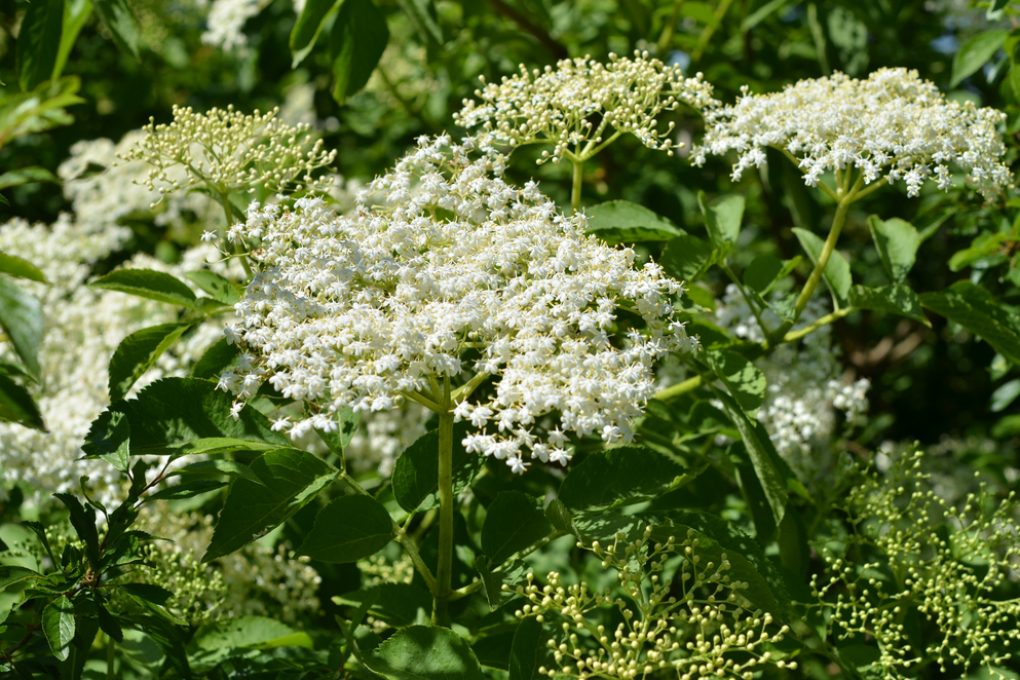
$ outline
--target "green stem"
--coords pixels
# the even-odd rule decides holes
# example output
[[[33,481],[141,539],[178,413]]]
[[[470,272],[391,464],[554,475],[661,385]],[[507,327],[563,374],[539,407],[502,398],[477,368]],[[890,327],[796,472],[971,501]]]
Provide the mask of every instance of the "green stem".
[[[233,206],[230,201],[229,195],[226,191],[218,190],[219,202],[224,211],[226,219],[226,228],[229,230],[235,223]],[[235,243],[233,247],[235,255],[240,259],[243,268],[246,275],[249,280],[253,277],[253,271],[247,257],[241,250],[240,244]]]
[[[453,489],[453,415],[450,411],[450,384],[448,376],[444,381],[444,410],[438,413],[439,418],[438,431],[438,492],[440,508],[439,521],[439,551],[436,575],[437,585],[435,596],[433,615],[433,623],[437,625],[448,625],[448,604],[452,591],[452,576],[454,537],[454,504],[455,500]]]
[[[703,383],[703,375],[697,375],[659,391],[651,398],[662,401],[667,401],[700,387]]]
[[[794,310],[794,324],[800,316],[821,280],[824,271],[830,259],[845,223],[848,210],[850,205],[855,199],[854,190],[842,195],[836,209],[830,229],[816,263],[804,287],[796,300]]]
[[[672,42],[675,31],[675,27],[679,19],[679,14],[682,3],[682,0],[674,0],[672,11],[670,16],[657,43],[657,50],[658,54],[663,54]]]
[[[691,56],[692,63],[697,63],[700,59],[704,51],[707,47],[712,37],[722,22],[722,21],[732,4],[733,0],[723,0],[717,5],[716,10],[711,20],[705,27],[699,37],[695,48]]]
[[[832,323],[848,315],[852,311],[852,307],[846,307],[835,311],[820,317],[810,324],[802,328],[787,333],[782,337],[782,342],[787,343],[793,342],[812,333],[819,328]]]
[[[580,209],[583,175],[583,162],[576,160],[571,160],[572,166],[572,180],[571,203],[571,209],[572,213],[576,213]]]

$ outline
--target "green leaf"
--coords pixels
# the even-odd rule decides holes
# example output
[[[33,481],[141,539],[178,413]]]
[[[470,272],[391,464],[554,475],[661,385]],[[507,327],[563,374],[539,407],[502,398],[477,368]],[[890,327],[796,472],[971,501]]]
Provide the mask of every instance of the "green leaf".
[[[43,283],[47,283],[44,273],[34,265],[28,261],[20,257],[0,252],[0,272],[10,275],[14,277],[32,280]]]
[[[488,507],[485,521],[482,528],[481,541],[482,548],[493,566],[500,565],[517,552],[532,546],[544,538],[552,531],[552,527],[537,501],[520,491],[502,491]]]
[[[1000,29],[992,29],[977,34],[971,37],[962,44],[953,59],[950,87],[955,87],[963,80],[981,68],[1002,46],[1009,34],[1009,31]]]
[[[38,352],[42,342],[44,330],[44,320],[40,303],[34,296],[26,292],[5,277],[0,276],[0,328],[9,338],[14,349],[31,376],[38,379],[41,369],[38,359]]]
[[[389,39],[389,33],[385,17],[371,0],[344,0],[338,13],[330,34],[330,52],[333,62],[332,69],[334,80],[332,90],[333,97],[340,104],[364,86],[378,63]]]
[[[29,166],[0,174],[0,190],[32,183],[48,182],[59,183],[60,181],[53,173],[44,168],[36,166]]]
[[[997,232],[993,233],[984,233],[977,236],[968,248],[955,252],[949,261],[949,266],[952,271],[956,272],[979,261],[995,257],[1002,257],[1003,248],[1011,239],[1011,235],[1007,232]]]
[[[249,475],[234,479],[229,489],[209,546],[202,560],[207,562],[232,552],[261,537],[285,521],[309,502],[336,477],[337,470],[311,453],[294,449],[278,449],[266,452],[253,461],[249,467]]]
[[[87,438],[85,450],[93,456],[116,452],[129,434],[131,455],[164,454],[185,451],[196,440],[210,438],[228,438],[253,441],[257,444],[272,443],[287,447],[289,440],[272,430],[265,416],[250,406],[244,406],[235,418],[231,411],[233,400],[230,395],[217,389],[214,383],[194,378],[165,378],[151,384],[141,391],[136,399],[119,402],[97,420]],[[118,413],[124,414],[119,423],[110,416]]]
[[[196,296],[187,285],[172,275],[157,271],[145,269],[120,269],[100,277],[89,284],[93,287],[121,292],[149,299],[190,307],[195,306]]]
[[[416,30],[423,42],[438,45],[443,45],[443,36],[441,28],[435,16],[435,10],[434,3],[430,0],[398,0],[398,3],[404,11]]]
[[[312,50],[322,30],[328,16],[335,11],[344,0],[307,0],[302,10],[298,16],[289,38],[289,46],[292,53],[292,68],[296,68]]]
[[[1008,360],[1015,364],[1020,364],[1020,315],[1015,308],[1008,307],[997,300],[986,290],[970,282],[962,281],[954,284],[946,291],[925,293],[920,296],[922,306],[935,312],[961,325],[986,341]]]
[[[380,583],[380,584],[332,598],[334,603],[344,606],[365,606],[367,613],[394,626],[404,626],[416,623],[422,613],[427,614],[432,610],[432,598],[428,590],[414,583]]]
[[[676,278],[686,281],[696,280],[712,263],[715,251],[711,244],[695,236],[684,234],[671,239],[664,247],[659,262],[668,274]]]
[[[76,627],[73,604],[66,596],[62,595],[43,608],[41,623],[43,631],[52,653],[58,660],[63,661],[67,659],[70,653],[71,645],[75,635]]]
[[[225,338],[221,338],[208,347],[192,368],[192,377],[209,379],[215,378],[235,360],[240,354],[238,347],[230,342]]]
[[[538,680],[544,676],[539,672],[539,668],[547,664],[547,653],[545,647],[545,636],[540,623],[533,616],[523,620],[518,626],[515,632],[511,647],[509,667],[509,680]]]
[[[868,225],[883,265],[893,282],[902,282],[915,263],[916,253],[922,241],[920,234],[913,225],[899,218],[883,220],[872,214],[868,219]]]
[[[42,83],[32,91],[0,98],[0,145],[18,137],[47,130],[57,126],[69,124],[74,120],[63,108],[85,101],[75,94],[80,87],[80,81],[73,77],[66,77],[56,81],[47,81]]]
[[[919,322],[928,327],[931,325],[923,312],[920,299],[914,291],[904,284],[892,284],[892,285],[874,288],[857,285],[851,289],[850,298],[850,304],[854,307],[879,311],[905,317]]]
[[[27,6],[20,28],[16,48],[20,89],[27,91],[54,77],[55,68],[59,52],[64,11],[64,0],[35,0]]]
[[[730,350],[715,350],[708,353],[708,358],[713,370],[743,410],[748,411],[756,409],[763,403],[767,385],[764,373],[745,357],[737,352]]]
[[[742,277],[743,283],[752,290],[760,294],[765,294],[777,280],[784,268],[782,259],[770,254],[764,254],[755,258],[745,270]]]
[[[215,300],[226,305],[234,305],[239,301],[244,291],[244,287],[217,274],[207,270],[201,270],[185,273],[186,277],[202,290]]]
[[[45,425],[39,410],[27,389],[20,385],[4,374],[0,373],[0,421],[12,422],[42,431],[46,431]]]
[[[90,506],[83,505],[77,497],[67,493],[54,493],[54,497],[61,501],[69,512],[70,520],[78,538],[86,545],[86,553],[90,566],[94,569],[98,568],[100,552],[95,510]]]
[[[400,454],[396,462],[391,480],[394,496],[401,508],[408,512],[432,508],[436,503],[436,496],[438,489],[438,430],[431,430],[417,440]],[[463,422],[454,425],[453,448],[453,460],[454,492],[459,493],[467,487],[483,462],[483,457],[466,453],[461,443],[468,428]]]
[[[852,280],[849,263],[837,250],[833,250],[823,273],[823,278],[832,295],[837,307],[845,307],[848,303]],[[813,263],[817,263],[823,247],[823,240],[813,233],[802,228],[792,228],[795,235]]]
[[[726,254],[735,244],[740,230],[745,204],[744,197],[740,195],[734,195],[724,196],[708,201],[703,191],[699,193],[698,198],[699,206],[705,218],[705,225],[712,243]]]
[[[67,0],[64,5],[63,23],[60,44],[54,67],[54,78],[62,73],[68,57],[80,31],[90,16],[93,8],[92,0]]]
[[[371,497],[364,495],[350,495],[335,499],[319,512],[312,528],[307,534],[298,552],[320,561],[332,563],[349,563],[373,555],[395,537],[392,520],[384,507]]]
[[[400,629],[380,645],[365,662],[369,669],[391,680],[482,680],[483,676],[480,664],[467,642],[450,629],[433,626],[416,625]]]
[[[577,464],[571,466],[559,490],[559,498],[569,509],[583,509],[635,502],[652,498],[666,490],[683,477],[685,471],[682,466],[664,455],[648,449],[636,447],[621,447],[591,453]]]
[[[140,33],[137,21],[132,11],[128,0],[94,0],[96,10],[119,47],[137,59],[139,55],[139,39]]]
[[[117,346],[109,365],[109,391],[111,402],[117,402],[123,398],[138,379],[153,366],[160,356],[170,347],[191,327],[187,324],[168,323],[142,329],[128,336]]]
[[[625,200],[613,200],[596,205],[586,209],[588,220],[587,233],[595,235],[608,244],[630,243],[649,241],[667,241],[685,233],[670,222],[643,206]]]
[[[760,423],[751,421],[741,409],[735,399],[719,391],[715,392],[722,403],[723,410],[736,427],[744,444],[771,511],[776,527],[780,526],[784,515],[788,498],[787,480],[792,478],[792,474],[777,453],[766,431]]]
[[[311,648],[313,643],[309,635],[276,620],[261,616],[248,615],[235,618],[225,618],[204,626],[198,630],[189,648],[189,658],[193,670],[205,677],[208,672],[232,658],[252,658],[261,651],[284,647]],[[264,652],[264,656],[270,656],[273,652]]]

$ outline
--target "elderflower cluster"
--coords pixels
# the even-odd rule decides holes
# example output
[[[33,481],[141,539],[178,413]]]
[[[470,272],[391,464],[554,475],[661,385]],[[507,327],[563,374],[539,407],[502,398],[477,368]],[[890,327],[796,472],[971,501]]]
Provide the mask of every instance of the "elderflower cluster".
[[[260,0],[213,0],[209,7],[206,22],[206,28],[201,37],[202,42],[207,45],[217,47],[225,52],[241,52],[247,45],[248,41],[243,29],[245,23],[251,18],[258,14],[264,3]]]
[[[753,678],[765,668],[796,669],[796,662],[786,661],[773,648],[789,633],[788,626],[776,626],[771,614],[754,609],[742,592],[748,585],[730,576],[731,564],[724,552],[719,562],[703,560],[699,552],[703,539],[691,529],[679,543],[674,536],[658,543],[653,542],[651,525],[632,542],[617,534],[611,546],[577,544],[601,560],[603,569],[613,569],[614,587],[593,591],[585,581],[568,586],[557,571],[546,574],[544,586],[537,584],[533,573],[527,574],[527,583],[515,590],[528,601],[515,613],[519,618],[534,617],[541,623],[554,624],[557,634],[546,643],[555,665],[539,667],[539,674],[552,678],[644,678],[663,670],[682,680],[711,677]]]
[[[229,618],[247,615],[271,616],[289,623],[297,622],[319,611],[318,588],[322,578],[308,563],[308,557],[299,556],[285,543],[271,544],[262,539],[208,563],[202,563],[201,558],[213,535],[213,518],[207,513],[178,511],[163,501],[143,506],[136,526],[160,538],[148,545],[146,555],[150,568],[133,573],[132,577],[163,586],[175,594],[169,605],[190,621]],[[166,583],[179,583],[183,588],[170,588]]]
[[[340,216],[319,199],[299,199],[293,207],[252,205],[246,222],[230,229],[227,236],[244,245],[259,270],[236,309],[238,324],[227,332],[246,353],[237,371],[222,374],[220,385],[247,400],[265,380],[287,398],[306,401],[317,410],[304,419],[280,418],[274,426],[297,438],[312,429],[334,429],[333,411],[349,406],[359,413],[394,409],[407,397],[434,410],[454,407],[456,419],[469,421],[474,428],[463,441],[466,449],[503,460],[518,473],[526,468],[525,458],[564,463],[569,459],[568,434],[599,436],[609,444],[630,438],[631,424],[654,389],[653,363],[664,354],[689,345],[681,323],[675,322],[672,301],[682,287],[651,262],[636,270],[633,250],[612,248],[585,234],[584,216],[563,216],[532,182],[520,189],[502,180],[503,156],[479,154],[444,137],[425,139],[389,173],[372,182],[352,211]],[[644,321],[645,331],[627,328],[621,310]]]
[[[464,99],[463,108],[454,117],[455,123],[466,128],[480,127],[485,138],[495,143],[514,147],[537,142],[551,145],[553,150],[543,150],[540,162],[551,160],[557,162],[564,157],[587,158],[598,148],[624,134],[631,134],[647,147],[672,154],[676,144],[673,139],[674,122],[662,122],[663,114],[684,104],[699,110],[718,104],[712,97],[712,88],[699,74],[686,79],[677,65],[668,66],[645,52],[636,52],[632,58],[610,54],[608,63],[601,63],[588,56],[562,60],[541,70],[521,66],[518,74],[485,85],[474,93],[478,101]]]
[[[23,485],[28,496],[37,500],[52,492],[77,491],[80,476],[89,476],[89,485],[98,500],[108,504],[121,496],[122,477],[114,467],[99,459],[82,459],[81,445],[93,421],[109,404],[107,365],[115,349],[128,334],[147,326],[177,321],[177,311],[171,306],[121,293],[86,287],[94,263],[121,249],[130,237],[130,230],[115,224],[90,222],[75,224],[70,215],[62,215],[53,225],[32,224],[18,218],[0,225],[0,251],[22,257],[40,267],[50,283],[18,282],[41,300],[45,331],[39,351],[41,374],[39,384],[30,386],[49,432],[43,432],[13,423],[0,423],[0,468],[3,472],[0,495],[12,484]],[[196,329],[160,359],[156,366],[139,379],[136,390],[160,376],[184,372],[218,334],[213,324]],[[181,265],[170,267],[144,255],[136,255],[125,266],[160,269],[180,275],[185,270],[197,268],[213,251],[207,246],[187,253]],[[0,360],[16,361],[11,345],[0,339]],[[221,267],[218,272],[229,275],[229,271]]]
[[[317,170],[332,163],[336,153],[324,150],[322,139],[315,139],[310,127],[304,124],[289,125],[278,118],[276,109],[263,113],[244,114],[229,107],[225,109],[216,108],[198,114],[189,107],[173,106],[173,122],[158,125],[151,119],[142,139],[125,154],[125,159],[145,162],[151,167],[144,181],[149,190],[165,195],[197,189],[202,189],[224,197],[235,191],[272,193],[300,186],[307,188],[314,187],[313,176]]]
[[[765,401],[758,411],[758,419],[766,428],[777,450],[804,480],[814,477],[819,468],[816,459],[818,443],[827,440],[837,431],[840,412],[847,424],[856,424],[863,420],[868,408],[867,394],[871,382],[863,378],[848,382],[842,378],[843,370],[832,347],[831,328],[823,327],[806,336],[797,344],[784,344],[755,362],[765,375],[767,384]],[[764,340],[764,333],[736,286],[730,284],[716,310],[716,320],[722,327],[731,329],[737,337],[758,342]],[[804,310],[802,325],[825,314],[824,303],[814,299]],[[781,320],[767,309],[763,321],[776,327]]]
[[[721,155],[733,150],[738,153],[732,176],[737,180],[746,169],[764,165],[766,147],[778,148],[798,164],[807,185],[816,186],[824,174],[856,168],[866,185],[884,179],[891,183],[903,182],[909,196],[916,196],[925,182],[931,179],[943,191],[951,186],[951,166],[957,166],[985,197],[992,197],[1011,182],[1011,173],[1002,160],[1005,148],[998,129],[1006,116],[998,110],[975,107],[972,102],[947,101],[935,85],[920,78],[916,71],[899,68],[882,68],[865,79],[853,79],[839,72],[824,78],[801,80],[774,94],[753,94],[745,87],[736,103],[707,111],[705,140],[691,152],[694,165],[703,164],[708,154]]]
[[[966,496],[954,506],[932,491],[932,480],[924,468],[924,455],[916,451],[898,458],[883,477],[868,475],[851,489],[846,503],[854,532],[841,540],[843,550],[824,549],[825,573],[812,579],[812,587],[838,637],[877,647],[878,658],[867,667],[889,678],[918,677],[926,665],[935,664],[943,675],[978,668],[994,668],[1013,658],[1020,649],[1020,598],[1015,598],[1020,582],[1020,521],[1014,493],[1000,503],[984,489]],[[921,647],[908,621],[910,616],[920,617]],[[864,555],[864,559],[848,560],[849,555]]]

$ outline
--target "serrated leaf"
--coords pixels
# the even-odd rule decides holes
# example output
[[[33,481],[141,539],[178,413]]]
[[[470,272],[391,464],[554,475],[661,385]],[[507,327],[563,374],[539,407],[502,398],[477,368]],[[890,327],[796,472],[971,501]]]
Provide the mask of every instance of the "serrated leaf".
[[[621,447],[591,453],[583,460],[571,466],[559,490],[559,498],[569,509],[586,509],[640,501],[652,498],[661,493],[683,476],[685,469],[678,463],[660,453],[640,447]]]
[[[1020,364],[1020,312],[1003,304],[997,300],[986,290],[970,282],[962,281],[954,284],[946,291],[925,293],[920,296],[922,306],[935,312],[948,319],[961,325],[986,341],[1008,360],[1015,364]]]
[[[162,354],[168,349],[191,327],[187,324],[170,323],[144,328],[131,334],[119,344],[110,361],[108,386],[111,402],[116,402],[124,398],[130,389],[141,376],[152,367]]]
[[[137,21],[132,11],[128,0],[94,0],[95,8],[101,18],[119,47],[127,52],[137,59],[139,55],[139,39],[140,33]]]
[[[430,508],[435,505],[438,488],[438,431],[432,430],[417,440],[400,454],[395,464],[391,480],[394,496],[401,508],[408,512]],[[458,493],[467,487],[484,460],[479,456],[468,454],[461,443],[468,428],[463,422],[454,425],[453,448],[453,460],[454,492]]]
[[[714,350],[709,352],[708,358],[713,370],[727,388],[731,395],[746,412],[759,408],[763,402],[767,386],[765,374],[743,355],[731,350]]]
[[[54,493],[54,497],[61,501],[68,510],[71,523],[78,537],[86,547],[86,555],[90,565],[94,569],[98,568],[100,552],[95,510],[90,505],[83,505],[77,497],[67,493]]]
[[[10,340],[16,353],[28,371],[37,380],[41,369],[38,359],[38,352],[42,342],[44,330],[44,320],[41,306],[37,298],[25,291],[5,277],[0,276],[0,329]]]
[[[238,346],[228,342],[226,338],[220,338],[206,349],[192,369],[192,377],[208,379],[215,378],[238,358],[240,352]]]
[[[34,0],[26,8],[20,27],[16,47],[19,83],[22,90],[30,90],[53,77],[59,53],[64,12],[64,0]]]
[[[613,200],[596,205],[586,209],[588,220],[587,233],[595,235],[608,244],[630,243],[652,241],[667,241],[685,233],[670,222],[643,206],[625,200]]]
[[[922,241],[920,234],[913,225],[899,218],[883,220],[873,215],[868,218],[868,225],[884,268],[894,283],[902,282],[915,263],[916,253]]]
[[[215,300],[226,305],[234,305],[239,301],[244,291],[244,287],[213,272],[206,270],[200,270],[186,273],[185,276],[203,291]]]
[[[922,310],[920,298],[914,291],[904,284],[894,284],[876,288],[857,285],[851,289],[850,298],[851,306],[863,309],[869,309],[899,315],[919,322],[926,326],[930,327],[930,323]]]
[[[950,87],[955,87],[963,80],[978,70],[987,63],[1002,46],[1009,34],[1009,31],[1000,29],[991,29],[972,36],[964,42],[954,56],[950,83]]]
[[[292,68],[297,67],[311,51],[318,39],[329,15],[337,9],[344,0],[307,0],[304,6],[299,14],[289,37],[289,46],[292,53]]]
[[[699,206],[705,218],[705,225],[712,243],[724,253],[729,251],[736,242],[740,230],[745,204],[744,196],[738,195],[731,195],[718,197],[708,202],[704,192],[699,192],[698,198]]]
[[[20,257],[6,253],[0,252],[0,273],[8,274],[14,277],[32,280],[43,283],[48,283],[43,272],[30,262]]]
[[[441,627],[416,625],[400,629],[380,645],[365,662],[369,669],[391,680],[482,680],[483,676],[480,664],[468,643],[450,629]]]
[[[309,502],[336,477],[337,470],[311,453],[295,449],[279,449],[263,453],[249,465],[250,476],[236,478],[232,482],[217,522],[212,539],[202,560],[207,562],[232,552],[261,537],[285,521]],[[257,482],[251,480],[251,476],[257,477]]]
[[[235,419],[231,412],[232,400],[230,395],[216,389],[214,384],[194,379],[166,378],[147,386],[136,399],[124,404],[131,428],[130,450],[133,455],[166,453],[172,450],[185,450],[194,440],[225,437],[237,439],[250,439],[257,443],[267,442],[286,445],[287,439],[272,431],[266,417],[250,406],[245,406]]]
[[[488,507],[481,534],[482,549],[490,559],[490,564],[496,566],[500,565],[514,554],[535,544],[552,532],[552,527],[537,501],[520,491],[502,491]]]
[[[788,496],[787,479],[792,477],[788,467],[779,456],[763,426],[759,423],[750,421],[732,397],[721,392],[716,393],[722,404],[723,410],[738,430],[772,513],[777,528],[780,524],[785,513]]]
[[[194,306],[197,298],[190,288],[184,283],[170,274],[148,269],[120,269],[100,277],[88,284],[93,287],[121,292],[149,299],[190,307]]]
[[[360,90],[367,82],[379,61],[389,39],[389,33],[385,17],[371,0],[344,0],[337,15],[330,33],[330,53],[333,61],[332,68],[333,78],[332,95],[338,103],[343,104],[347,97]]]
[[[66,660],[70,653],[71,645],[75,635],[76,627],[73,604],[66,596],[62,595],[44,607],[41,620],[43,632],[54,657],[61,661]]]
[[[684,234],[671,239],[664,247],[659,262],[668,274],[676,278],[686,281],[697,280],[712,263],[715,250],[707,241],[694,236]]]
[[[386,509],[377,501],[366,495],[350,495],[335,499],[319,512],[311,529],[307,534],[298,552],[320,561],[332,563],[350,563],[371,555],[384,547],[395,535],[392,521]]]
[[[12,422],[42,431],[47,431],[39,409],[28,390],[4,374],[0,374],[0,421]]]
[[[852,280],[849,262],[834,248],[823,272],[823,278],[832,295],[837,307],[845,307],[848,303]],[[801,245],[810,258],[812,262],[816,264],[823,248],[824,241],[812,232],[799,228],[792,228]]]

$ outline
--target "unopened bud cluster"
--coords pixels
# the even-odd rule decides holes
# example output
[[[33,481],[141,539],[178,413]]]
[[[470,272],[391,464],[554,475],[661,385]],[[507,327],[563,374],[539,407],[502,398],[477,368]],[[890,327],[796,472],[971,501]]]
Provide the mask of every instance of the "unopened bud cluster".
[[[825,553],[826,574],[813,579],[812,587],[823,604],[836,635],[876,646],[879,656],[868,668],[888,678],[917,677],[924,667],[934,665],[944,677],[969,669],[992,668],[1008,662],[1020,648],[1020,599],[1009,597],[1020,581],[1020,525],[1013,495],[1001,503],[983,489],[965,496],[960,504],[952,505],[932,491],[931,477],[923,468],[924,456],[919,452],[902,455],[884,477],[866,476],[849,494],[847,505],[854,532],[844,539],[847,554],[864,556],[851,559],[831,550]],[[919,618],[924,634],[919,647],[913,629]]]
[[[623,134],[634,135],[644,146],[671,154],[676,145],[673,139],[674,122],[663,122],[663,114],[685,105],[701,110],[715,105],[711,87],[699,74],[686,79],[677,65],[669,66],[643,52],[636,52],[632,58],[611,54],[607,63],[598,62],[588,56],[560,61],[554,66],[530,70],[522,64],[518,74],[485,85],[474,93],[478,101],[465,100],[462,110],[453,117],[456,123],[467,128],[481,127],[483,137],[497,144],[514,147],[534,143],[551,144],[552,150],[543,150],[540,162],[551,160],[556,162],[565,157],[583,161],[603,144]]]
[[[952,185],[951,168],[956,165],[985,197],[992,197],[1011,181],[1010,171],[1002,161],[1005,150],[998,128],[1006,117],[1001,111],[977,107],[971,102],[948,101],[935,85],[920,78],[916,71],[899,68],[882,68],[865,79],[854,79],[840,73],[817,79],[802,80],[775,94],[753,94],[745,87],[736,103],[707,111],[705,140],[692,151],[693,162],[699,166],[709,154],[722,155],[735,150],[737,158],[732,177],[737,180],[745,170],[765,164],[767,147],[782,151],[798,164],[807,185],[815,187],[825,174],[856,169],[866,185],[883,178],[892,184],[903,182],[909,196],[916,196],[925,182],[931,180],[943,191]]]
[[[230,107],[224,109],[216,108],[198,114],[189,107],[174,106],[172,123],[156,124],[154,120],[144,129],[146,134],[124,157],[128,160],[143,160],[151,166],[144,183],[148,188],[163,195],[200,188],[222,197],[236,191],[270,194],[294,188],[314,186],[313,177],[316,170],[330,164],[335,157],[335,151],[325,151],[321,139],[315,139],[310,127],[304,124],[292,126],[280,120],[276,109],[263,113],[244,114]]]
[[[712,677],[755,678],[765,667],[795,669],[796,663],[784,660],[774,647],[789,632],[786,626],[777,626],[771,614],[754,609],[743,593],[748,584],[731,577],[732,565],[724,552],[717,561],[706,560],[699,549],[707,547],[707,540],[691,529],[678,541],[672,534],[666,541],[656,542],[650,525],[633,540],[618,534],[610,545],[578,543],[579,548],[591,551],[614,576],[616,583],[604,591],[590,589],[588,583],[567,584],[555,570],[545,576],[546,585],[540,585],[531,572],[516,592],[528,601],[516,613],[518,617],[534,617],[543,624],[552,624],[559,633],[546,643],[554,665],[539,668],[541,675],[558,678],[642,678],[665,671],[682,680]]]

